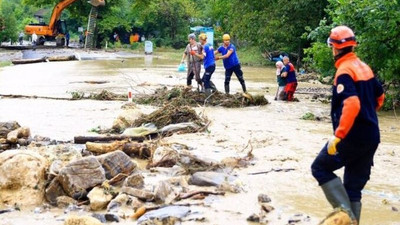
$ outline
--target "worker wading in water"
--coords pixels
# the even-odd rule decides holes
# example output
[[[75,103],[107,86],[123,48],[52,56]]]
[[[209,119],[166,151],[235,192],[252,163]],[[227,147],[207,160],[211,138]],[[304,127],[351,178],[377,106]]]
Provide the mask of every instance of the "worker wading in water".
[[[235,46],[234,45],[230,43],[230,35],[228,34],[224,34],[223,37],[223,45],[218,48],[214,53],[216,55],[220,53],[223,56],[216,56],[215,60],[223,59],[223,64],[225,68],[225,79],[224,83],[225,93],[229,94],[230,90],[230,86],[229,85],[231,78],[231,77],[234,72],[239,81],[242,87],[243,92],[246,93],[246,88],[245,81],[243,77],[243,71],[241,70],[241,66],[237,55]]]
[[[213,92],[217,91],[216,87],[212,81],[211,82],[211,77],[215,70],[215,60],[213,46],[207,43],[207,34],[203,33],[199,35],[200,44],[201,43],[203,47],[203,53],[199,56],[203,59],[205,72],[202,78],[202,80],[205,90],[205,94],[208,96]]]
[[[198,88],[197,86],[198,91],[202,92],[203,90],[203,86],[202,81],[200,77],[202,58],[200,58],[203,49],[202,45],[196,42],[196,38],[195,34],[189,34],[188,36],[189,42],[189,44],[187,45],[182,57],[181,63],[184,63],[185,58],[188,56],[187,65],[188,70],[187,75],[187,85],[190,89],[191,87],[193,77],[195,77],[196,82],[197,80]]]
[[[334,78],[333,93],[331,104],[331,117],[333,126],[334,134],[320,152],[311,166],[313,176],[317,180],[330,204],[335,208],[341,207],[348,212],[353,221],[353,224],[359,224],[361,211],[361,192],[369,179],[374,155],[380,141],[380,135],[376,110],[380,109],[384,100],[384,93],[381,85],[375,77],[370,67],[359,59],[354,52],[354,47],[357,45],[354,33],[351,29],[345,26],[338,26],[331,30],[330,36],[328,42],[334,56],[337,71]],[[333,172],[333,171],[344,167],[343,183]]]

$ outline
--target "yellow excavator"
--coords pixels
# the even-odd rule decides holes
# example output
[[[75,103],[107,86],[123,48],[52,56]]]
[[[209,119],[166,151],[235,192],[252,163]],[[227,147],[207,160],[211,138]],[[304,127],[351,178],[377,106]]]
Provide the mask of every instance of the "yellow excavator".
[[[67,27],[65,21],[61,20],[60,19],[63,10],[73,3],[79,0],[61,0],[54,8],[48,25],[40,23],[41,24],[30,24],[25,26],[25,33],[28,35],[36,34],[38,38],[37,41],[37,45],[44,45],[45,41],[56,40],[56,46],[63,46],[65,43],[65,36],[67,32]],[[89,2],[93,7],[104,6],[105,4],[105,0],[90,0]]]

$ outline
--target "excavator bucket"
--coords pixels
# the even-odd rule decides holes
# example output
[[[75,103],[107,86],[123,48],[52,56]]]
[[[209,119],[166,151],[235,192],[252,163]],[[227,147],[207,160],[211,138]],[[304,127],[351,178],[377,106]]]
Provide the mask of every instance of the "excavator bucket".
[[[89,3],[94,6],[96,7],[100,6],[104,6],[105,4],[105,0],[90,0]]]

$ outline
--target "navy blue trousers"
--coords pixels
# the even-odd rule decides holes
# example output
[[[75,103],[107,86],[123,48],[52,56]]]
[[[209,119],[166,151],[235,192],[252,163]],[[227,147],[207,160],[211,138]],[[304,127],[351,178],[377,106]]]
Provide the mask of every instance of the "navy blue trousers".
[[[202,80],[204,84],[204,88],[208,89],[211,88],[210,81],[211,77],[215,70],[215,64],[211,66],[210,66],[205,69],[205,72],[202,78]]]
[[[234,72],[236,76],[241,84],[243,85],[245,82],[243,78],[243,72],[242,72],[240,64],[237,65],[229,69],[226,69],[225,74],[225,79],[224,83],[225,85],[229,85],[231,78],[231,77]]]
[[[373,165],[373,158],[379,143],[354,143],[344,139],[337,145],[337,154],[333,156],[327,153],[327,145],[324,146],[312,164],[311,168],[312,174],[318,182],[320,186],[337,177],[333,172],[338,169],[344,167],[344,172],[343,183],[351,202],[359,202],[361,199],[361,192],[370,177],[371,169]]]

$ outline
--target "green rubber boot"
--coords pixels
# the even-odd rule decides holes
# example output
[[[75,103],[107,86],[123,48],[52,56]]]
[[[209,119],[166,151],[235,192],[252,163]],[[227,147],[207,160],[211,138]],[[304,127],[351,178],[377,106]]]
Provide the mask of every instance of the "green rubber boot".
[[[362,205],[361,202],[351,202],[351,208],[353,212],[358,223],[358,225],[360,224],[360,218]]]
[[[350,202],[349,198],[340,178],[338,177],[322,185],[321,186],[322,189],[328,201],[332,206],[333,208],[337,208],[339,207],[347,211],[352,219],[352,220],[356,220],[356,218],[352,210],[352,206]]]
[[[217,89],[215,85],[211,80],[210,82],[210,86],[212,90],[212,92],[217,92]]]
[[[224,87],[225,89],[225,93],[228,94],[229,94],[230,90],[229,84],[225,84]]]
[[[205,90],[205,94],[207,97],[211,95],[212,93],[212,89],[210,88],[206,88]]]

